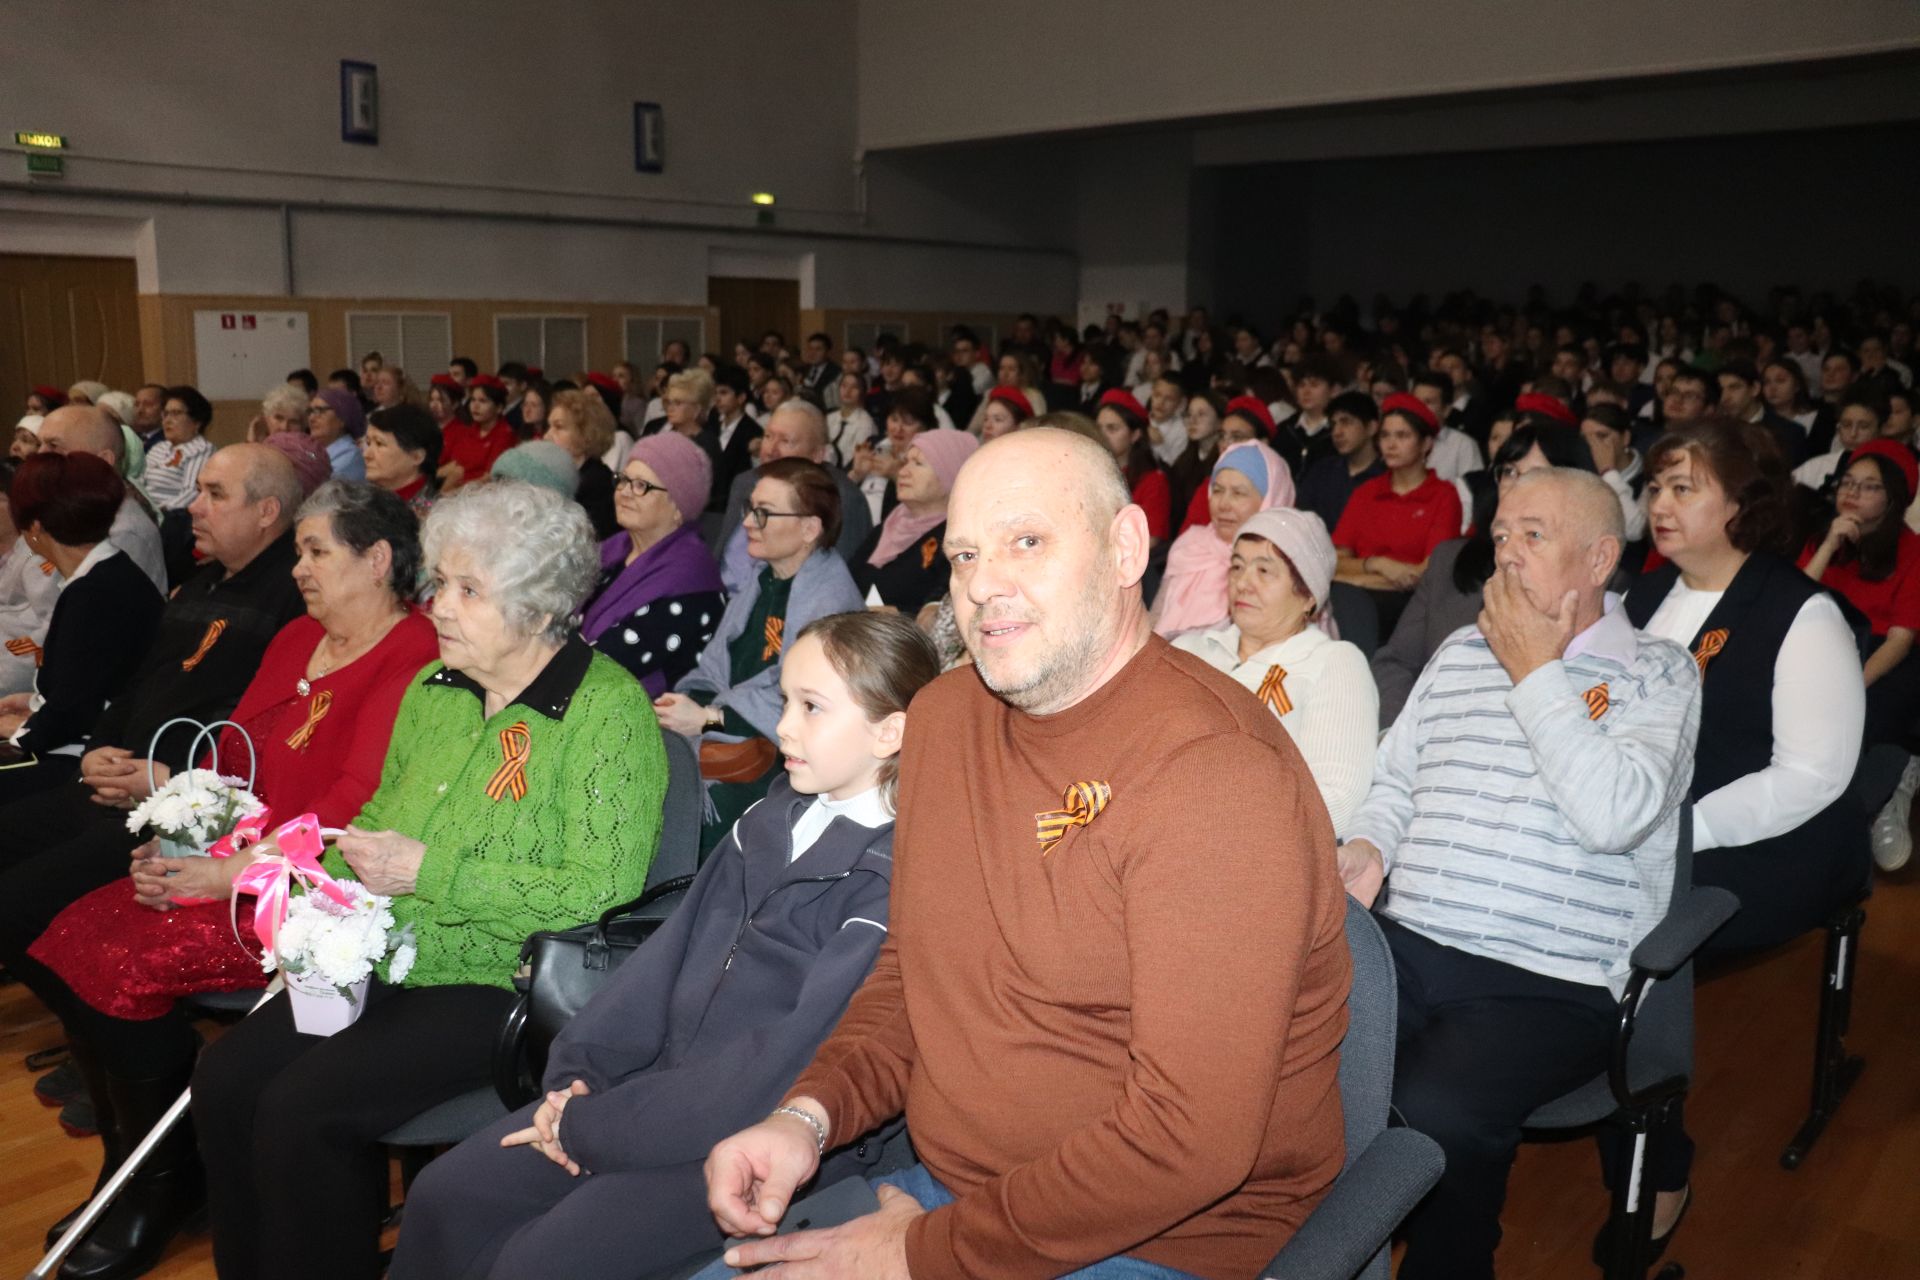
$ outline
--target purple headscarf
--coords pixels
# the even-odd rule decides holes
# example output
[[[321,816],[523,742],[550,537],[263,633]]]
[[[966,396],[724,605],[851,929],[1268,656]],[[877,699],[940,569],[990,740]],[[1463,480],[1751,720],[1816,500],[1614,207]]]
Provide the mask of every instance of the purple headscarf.
[[[581,626],[581,635],[589,644],[645,604],[656,600],[707,591],[724,591],[718,568],[696,525],[684,524],[638,555],[586,606]],[[601,544],[602,571],[623,564],[632,547],[631,536],[624,529]],[[642,683],[655,695],[664,691],[664,679],[656,682],[650,678]]]

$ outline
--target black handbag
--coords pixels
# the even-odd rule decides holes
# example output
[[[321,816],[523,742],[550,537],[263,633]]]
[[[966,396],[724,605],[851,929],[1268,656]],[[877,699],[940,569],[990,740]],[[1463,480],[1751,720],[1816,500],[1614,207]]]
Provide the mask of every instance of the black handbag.
[[[595,923],[532,934],[523,946],[513,982],[519,996],[504,1022],[496,1044],[493,1065],[495,1090],[511,1111],[538,1097],[550,1045],[567,1023],[579,1012],[628,957],[657,930],[696,877],[687,875],[660,883],[635,900],[608,908]]]

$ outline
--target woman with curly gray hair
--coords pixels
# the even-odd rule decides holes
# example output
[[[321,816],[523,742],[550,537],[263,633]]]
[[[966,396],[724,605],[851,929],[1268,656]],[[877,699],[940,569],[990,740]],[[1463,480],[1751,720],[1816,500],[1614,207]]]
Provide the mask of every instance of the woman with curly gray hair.
[[[489,1083],[492,1043],[514,997],[512,977],[521,944],[532,932],[569,926],[639,894],[658,838],[667,772],[660,732],[644,690],[616,663],[586,646],[572,622],[598,575],[598,548],[577,504],[522,482],[504,481],[465,488],[436,504],[421,532],[440,656],[411,683],[400,705],[379,787],[325,859],[329,870],[390,898],[397,923],[413,930],[418,958],[404,975],[380,969],[357,1022],[324,1040],[298,1033],[285,997],[275,997],[202,1055],[193,1083],[193,1113],[206,1166],[217,1269],[224,1275],[336,1276],[377,1274],[385,1169],[379,1135],[432,1106]],[[310,1230],[315,1205],[325,1205],[328,1231]]]

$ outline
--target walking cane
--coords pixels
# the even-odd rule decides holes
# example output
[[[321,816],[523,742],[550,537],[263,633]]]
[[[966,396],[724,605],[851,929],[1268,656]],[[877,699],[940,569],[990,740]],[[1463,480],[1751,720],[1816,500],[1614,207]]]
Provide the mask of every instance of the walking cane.
[[[186,1111],[191,1099],[191,1089],[183,1092],[109,1180],[92,1198],[75,1221],[27,1275],[25,1280],[51,1280],[66,1255],[105,1213],[124,1186]],[[284,987],[283,975],[277,974],[248,1014],[256,1011]]]

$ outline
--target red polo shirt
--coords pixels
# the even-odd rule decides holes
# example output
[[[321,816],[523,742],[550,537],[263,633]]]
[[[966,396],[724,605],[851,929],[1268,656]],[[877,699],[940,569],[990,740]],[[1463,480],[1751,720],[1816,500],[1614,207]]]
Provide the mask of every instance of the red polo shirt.
[[[1861,565],[1857,557],[1851,557],[1844,563],[1832,562],[1821,580],[1823,585],[1839,593],[1868,617],[1873,635],[1884,637],[1894,627],[1920,631],[1920,536],[1904,528],[1898,541],[1895,568],[1884,580],[1869,581],[1861,577]],[[1818,549],[1817,542],[1809,541],[1796,562],[1804,569]]]
[[[443,427],[443,439],[440,463],[456,462],[463,468],[463,483],[476,481],[486,476],[499,456],[518,443],[513,428],[501,417],[482,435],[479,428],[469,422],[451,421]]]
[[[1460,536],[1462,519],[1460,500],[1455,486],[1429,470],[1426,480],[1404,495],[1393,491],[1391,472],[1366,481],[1354,491],[1331,537],[1333,543],[1359,559],[1382,556],[1408,564],[1424,563],[1438,544]]]

